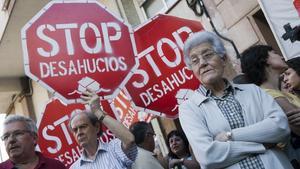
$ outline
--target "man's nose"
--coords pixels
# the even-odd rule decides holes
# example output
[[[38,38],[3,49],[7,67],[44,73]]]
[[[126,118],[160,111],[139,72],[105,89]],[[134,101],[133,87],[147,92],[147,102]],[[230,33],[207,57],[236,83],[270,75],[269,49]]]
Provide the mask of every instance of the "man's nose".
[[[77,131],[77,134],[78,136],[83,134],[84,132],[82,131],[84,130],[79,128]]]
[[[285,84],[287,81],[287,80],[286,76],[285,77],[284,75],[282,80]]]
[[[14,135],[10,135],[7,139],[7,143],[11,144],[9,143],[15,143],[16,141],[16,137]]]

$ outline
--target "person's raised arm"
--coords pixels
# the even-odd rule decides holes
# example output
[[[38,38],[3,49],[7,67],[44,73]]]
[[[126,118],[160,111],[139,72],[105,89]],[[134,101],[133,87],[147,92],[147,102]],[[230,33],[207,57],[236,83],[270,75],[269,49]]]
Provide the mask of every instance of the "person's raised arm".
[[[111,117],[105,112],[101,109],[100,103],[100,99],[99,97],[94,91],[87,89],[86,91],[82,93],[81,98],[84,102],[85,104],[89,104],[91,108],[91,111],[97,116],[101,123],[105,125],[114,135],[122,141],[122,148],[125,154],[128,154],[131,147],[135,146],[134,135],[124,126],[115,119]]]

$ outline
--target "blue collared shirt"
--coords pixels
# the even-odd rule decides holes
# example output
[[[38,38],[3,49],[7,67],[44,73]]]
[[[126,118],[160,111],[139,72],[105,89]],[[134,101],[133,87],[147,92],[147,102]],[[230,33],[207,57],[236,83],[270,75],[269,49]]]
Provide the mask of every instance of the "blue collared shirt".
[[[117,139],[115,139],[107,143],[105,143],[99,142],[98,148],[96,152],[96,158],[93,160],[87,158],[84,152],[81,156],[70,168],[71,169],[122,169],[130,167],[135,160],[137,155],[137,147],[133,146],[129,151],[127,155],[123,152],[121,145],[121,140]]]

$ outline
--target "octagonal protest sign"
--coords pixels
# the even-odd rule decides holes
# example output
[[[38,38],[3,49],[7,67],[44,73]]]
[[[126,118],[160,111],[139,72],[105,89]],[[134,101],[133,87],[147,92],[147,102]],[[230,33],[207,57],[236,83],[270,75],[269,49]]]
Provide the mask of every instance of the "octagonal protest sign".
[[[72,0],[62,1],[51,1],[28,22],[21,30],[25,74],[37,82],[66,103],[74,103],[80,101],[79,96],[87,88],[94,90],[104,99],[113,99],[124,86],[138,66],[138,61],[136,55],[135,44],[132,30],[124,21],[107,10],[107,8],[96,1],[84,0]]]
[[[185,65],[182,51],[185,40],[195,32],[203,30],[203,28],[200,22],[166,15],[158,15],[139,27],[134,32],[139,61],[139,66],[135,73],[126,85],[125,91],[132,101],[135,106],[135,109],[161,116],[172,118],[176,118],[178,115],[178,105],[188,98],[190,95],[191,91],[199,87],[199,81],[194,76],[192,72]]]

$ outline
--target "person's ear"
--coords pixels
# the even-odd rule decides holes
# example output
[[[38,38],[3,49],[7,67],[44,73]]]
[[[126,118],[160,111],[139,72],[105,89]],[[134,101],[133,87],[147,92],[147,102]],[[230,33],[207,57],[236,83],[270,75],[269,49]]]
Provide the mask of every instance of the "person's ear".
[[[37,134],[33,133],[32,134],[32,135],[34,142],[35,147],[38,143],[38,138]]]
[[[227,56],[228,58],[227,54],[224,54],[222,58],[221,58],[223,66],[226,66],[226,62],[227,64],[228,60]]]
[[[228,58],[227,54],[226,53],[223,55],[223,59],[226,63],[227,62]]]
[[[98,130],[98,132],[99,132],[101,124],[100,126],[100,122],[97,122],[95,125],[95,126]]]

